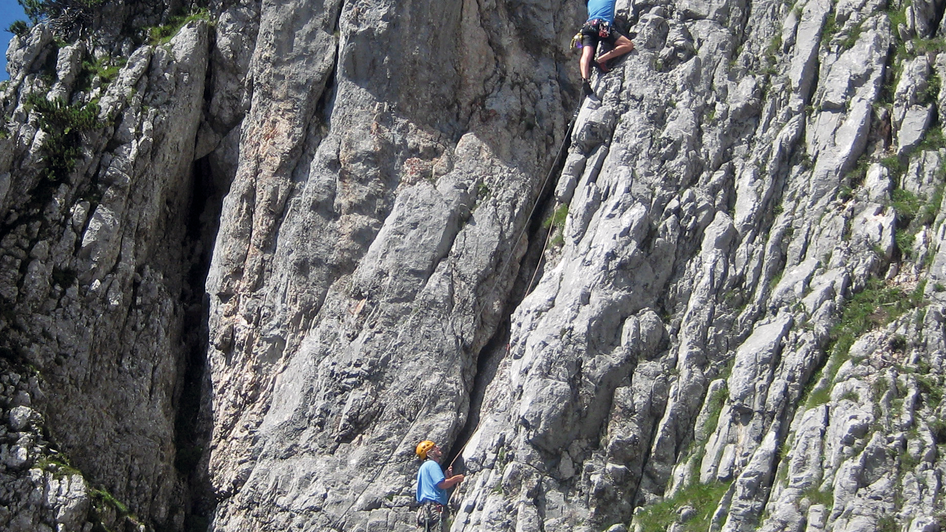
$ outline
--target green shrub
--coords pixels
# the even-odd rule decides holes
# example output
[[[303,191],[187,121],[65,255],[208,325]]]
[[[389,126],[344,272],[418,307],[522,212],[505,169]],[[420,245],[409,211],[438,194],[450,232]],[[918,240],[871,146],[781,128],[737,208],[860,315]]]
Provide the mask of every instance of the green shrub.
[[[830,12],[825,21],[822,32],[824,37],[823,42],[829,42],[834,35],[839,31],[839,27],[836,20],[836,15],[834,11]]]
[[[918,388],[923,395],[923,400],[932,407],[935,408],[942,402],[943,396],[943,387],[937,378],[931,375],[917,375],[916,377]]]
[[[903,161],[901,161],[899,157],[895,155],[891,155],[882,159],[880,162],[884,166],[889,170],[894,177],[898,178],[906,172],[906,167]]]
[[[891,196],[892,205],[898,216],[902,219],[908,222],[914,218],[922,205],[922,201],[913,193],[907,190],[898,188],[894,190]]]
[[[902,24],[904,25],[907,23],[907,19],[905,11],[906,5],[901,3],[893,3],[888,4],[888,9],[887,11],[888,19],[893,29]],[[894,36],[898,36],[898,32],[894,31]]]
[[[850,32],[842,39],[840,43],[842,50],[848,50],[852,48],[856,43],[862,32],[862,23],[859,23],[852,27]]]
[[[47,100],[41,93],[32,93],[27,98],[27,109],[39,113],[39,126],[46,134],[43,146],[45,167],[42,175],[48,180],[54,182],[64,182],[75,168],[77,160],[83,155],[81,133],[99,127],[98,115],[99,111],[98,105],[94,103],[83,105],[67,105],[63,99]]]
[[[23,7],[24,12],[32,23],[35,24],[46,17],[43,6],[44,2],[40,0],[17,0],[19,4]]]
[[[66,11],[85,10],[89,10],[103,4],[105,0],[17,0],[20,5],[24,8],[25,13],[34,24],[46,18],[53,18],[63,15]]]
[[[107,491],[103,489],[91,489],[90,494],[95,505],[101,507],[100,505],[108,505],[115,509],[120,516],[126,516],[131,514],[127,506],[117,499]]]
[[[898,248],[904,256],[910,256],[917,229],[924,226],[929,226],[934,222],[943,198],[943,182],[936,187],[933,197],[929,200],[904,189],[895,189],[891,195],[891,205],[897,213],[898,222],[895,237]],[[942,140],[942,131],[937,127],[938,137]]]
[[[938,213],[943,200],[944,188],[944,183],[940,183],[936,188],[933,196],[918,213],[916,220],[917,223],[926,226],[932,225]]]
[[[846,400],[851,401],[857,403],[861,400],[857,392],[853,390],[848,390],[840,396],[839,400]]]
[[[59,479],[65,476],[74,475],[83,475],[80,471],[72,465],[65,456],[57,454],[43,457],[35,463],[35,467],[47,472],[52,473],[54,478]]]
[[[898,81],[902,71],[903,65],[903,59],[909,56],[905,43],[896,28],[907,23],[906,7],[910,6],[908,2],[892,2],[888,4],[886,12],[890,23],[894,39],[895,53],[896,58],[892,61],[894,82]]]
[[[551,227],[560,228],[564,227],[568,212],[568,205],[562,204],[543,222],[543,228],[547,229]]]
[[[915,48],[917,54],[931,54],[929,53],[937,54],[946,51],[946,40],[941,37],[936,37],[927,39],[921,38],[915,38],[913,41]]]
[[[897,334],[890,340],[889,345],[890,349],[895,352],[902,353],[904,352],[908,345],[908,340],[904,335]]]
[[[45,20],[52,20],[54,29],[61,31],[71,31],[74,27],[83,25],[90,21],[93,10],[103,4],[105,0],[18,0],[28,18],[33,25]]]
[[[816,382],[815,387],[811,389],[806,395],[805,404],[808,409],[828,403],[830,399],[831,386],[829,382],[818,384],[821,378],[815,378],[813,382]],[[820,374],[829,376],[828,381],[832,381],[837,372],[839,365],[835,366],[829,359],[829,364]]]
[[[939,419],[932,419],[928,424],[929,428],[931,431],[935,440],[936,445],[941,445],[946,444],[946,421]]]
[[[887,286],[883,281],[877,278],[871,278],[863,291],[853,296],[844,309],[840,323],[832,329],[831,335],[836,347],[843,347],[848,350],[855,337],[876,327],[884,326],[908,311],[923,304],[922,289],[919,285],[913,292],[907,293],[896,287]]]
[[[481,201],[489,198],[491,194],[491,190],[488,184],[483,182],[477,183],[477,201]]]
[[[909,452],[905,448],[900,454],[900,468],[901,474],[910,471],[914,470],[921,460],[917,457],[915,457]]]
[[[920,95],[920,103],[926,105],[932,105],[937,103],[941,87],[941,80],[935,69],[929,77],[926,90]],[[930,130],[931,133],[934,129],[939,132],[940,146],[942,145],[942,131],[938,126]],[[936,50],[939,52],[943,50]]]
[[[913,245],[915,241],[915,234],[906,229],[899,229],[895,231],[895,242],[898,249],[903,257],[913,257]]]
[[[729,394],[727,386],[721,386],[707,399],[710,406],[709,416],[704,429],[704,433],[709,436],[716,430],[721,413]]]
[[[850,187],[855,188],[863,184],[871,164],[871,160],[869,155],[865,153],[865,154],[859,157],[854,168],[850,170],[847,176],[850,184]]]
[[[8,27],[8,31],[19,37],[25,37],[29,32],[29,26],[25,21],[21,20],[16,20]]]

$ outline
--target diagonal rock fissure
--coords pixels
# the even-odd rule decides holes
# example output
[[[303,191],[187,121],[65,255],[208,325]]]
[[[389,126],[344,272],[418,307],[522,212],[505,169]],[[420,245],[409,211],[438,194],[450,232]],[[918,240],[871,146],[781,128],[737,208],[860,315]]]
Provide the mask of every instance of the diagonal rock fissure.
[[[466,422],[459,432],[453,447],[447,456],[458,456],[479,425],[486,391],[496,375],[497,369],[509,350],[511,316],[529,293],[543,269],[549,229],[544,227],[544,220],[549,217],[556,206],[554,194],[558,179],[565,165],[565,154],[571,144],[571,131],[577,116],[577,110],[570,122],[559,149],[556,153],[542,187],[532,207],[531,215],[520,239],[528,232],[528,247],[520,262],[520,269],[501,313],[502,318],[495,332],[477,356],[477,368],[470,394],[470,405]],[[498,263],[507,265],[511,258]],[[515,249],[519,242],[515,242],[510,249]]]

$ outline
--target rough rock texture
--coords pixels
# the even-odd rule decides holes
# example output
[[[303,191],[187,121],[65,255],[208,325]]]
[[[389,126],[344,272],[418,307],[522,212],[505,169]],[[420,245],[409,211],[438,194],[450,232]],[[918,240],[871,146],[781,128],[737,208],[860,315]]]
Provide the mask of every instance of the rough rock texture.
[[[452,530],[940,531],[946,524],[943,484],[946,264],[943,200],[946,150],[940,119],[946,109],[943,3],[719,1],[618,2],[618,12],[637,49],[593,82],[600,99],[577,102],[577,56],[566,47],[584,15],[581,2],[246,1],[193,5],[108,2],[77,30],[50,21],[15,39],[8,53],[12,81],[3,88],[4,134],[0,135],[0,330],[4,382],[0,525],[68,530],[110,526],[216,530],[412,530],[416,441],[436,439],[468,477],[453,495]]]
[[[175,469],[175,426],[187,352],[184,348],[185,317],[198,318],[202,314],[187,307],[201,301],[187,278],[200,244],[190,235],[195,138],[201,115],[209,51],[209,26],[205,21],[186,25],[164,46],[139,48],[129,56],[110,83],[89,72],[78,58],[96,56],[110,62],[108,49],[88,49],[82,41],[57,49],[46,26],[36,26],[26,39],[14,39],[9,60],[14,76],[3,95],[8,122],[2,144],[0,211],[3,219],[0,240],[3,348],[6,357],[31,367],[43,378],[45,428],[72,465],[114,496],[157,523],[183,523],[184,494],[179,473]],[[40,116],[54,114],[28,102],[28,94],[43,94],[74,110],[97,101],[96,126],[80,132],[82,149],[71,170],[49,175],[42,172],[70,141],[67,136],[46,144],[51,132],[37,127]],[[51,88],[47,76],[30,74],[44,65],[54,65]],[[199,331],[200,323],[195,319],[187,325]]]

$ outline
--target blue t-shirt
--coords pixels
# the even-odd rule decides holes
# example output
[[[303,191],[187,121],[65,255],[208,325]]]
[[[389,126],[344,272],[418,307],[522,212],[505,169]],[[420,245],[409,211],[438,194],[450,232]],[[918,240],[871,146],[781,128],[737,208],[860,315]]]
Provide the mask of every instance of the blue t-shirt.
[[[437,484],[445,480],[445,476],[439,464],[433,460],[428,459],[420,466],[417,476],[417,489],[416,496],[417,502],[432,501],[445,505],[448,503],[447,491],[437,487]]]
[[[600,19],[607,21],[609,24],[614,22],[614,18],[615,6],[616,0],[589,0],[587,4],[588,14],[588,20]]]

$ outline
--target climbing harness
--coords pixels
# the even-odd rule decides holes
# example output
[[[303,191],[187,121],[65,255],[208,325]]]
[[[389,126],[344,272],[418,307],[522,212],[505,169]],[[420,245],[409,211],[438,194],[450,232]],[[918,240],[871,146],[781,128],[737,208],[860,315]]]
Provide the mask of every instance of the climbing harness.
[[[576,48],[580,49],[584,46],[582,40],[584,36],[593,36],[602,39],[607,39],[611,33],[611,26],[609,22],[601,19],[593,19],[585,23],[572,39],[570,46]]]
[[[596,36],[601,39],[605,39],[609,37],[611,32],[611,26],[608,21],[600,19],[594,19],[585,23],[582,27],[579,33],[583,35]]]
[[[425,530],[434,530],[433,526],[439,525],[443,518],[443,514],[445,509],[443,505],[429,501],[422,503],[416,514],[416,519],[417,525],[425,528]]]
[[[604,39],[609,37],[611,32],[609,23],[605,21],[600,21],[598,24],[598,37]]]

